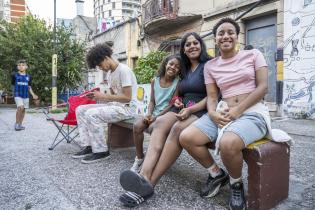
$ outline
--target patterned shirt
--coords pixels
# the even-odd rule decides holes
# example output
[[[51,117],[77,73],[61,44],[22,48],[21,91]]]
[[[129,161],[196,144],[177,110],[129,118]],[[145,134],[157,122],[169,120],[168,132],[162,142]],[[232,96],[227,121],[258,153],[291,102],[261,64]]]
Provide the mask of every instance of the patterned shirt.
[[[29,98],[29,86],[31,86],[31,76],[28,74],[21,74],[18,72],[13,75],[12,76],[12,84],[14,87],[14,97]]]

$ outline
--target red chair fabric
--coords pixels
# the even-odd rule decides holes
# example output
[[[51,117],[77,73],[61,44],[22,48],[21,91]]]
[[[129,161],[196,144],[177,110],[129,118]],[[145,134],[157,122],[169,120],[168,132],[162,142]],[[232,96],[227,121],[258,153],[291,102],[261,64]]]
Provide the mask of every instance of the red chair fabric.
[[[75,135],[71,134],[77,127],[76,112],[75,112],[78,106],[82,105],[91,104],[96,104],[96,101],[88,98],[89,97],[84,97],[87,93],[95,91],[99,91],[99,88],[95,88],[93,89],[85,92],[77,96],[71,96],[68,100],[68,112],[64,119],[58,119],[50,117],[47,112],[43,112],[47,115],[47,120],[51,120],[58,130],[57,136],[55,138],[52,144],[49,148],[49,150],[53,150],[61,141],[65,140],[69,143],[73,141],[75,143],[78,145],[74,140],[74,138],[78,136],[78,134]],[[62,139],[58,139],[58,138],[60,134],[62,135]],[[74,128],[70,128],[70,126],[75,126]]]

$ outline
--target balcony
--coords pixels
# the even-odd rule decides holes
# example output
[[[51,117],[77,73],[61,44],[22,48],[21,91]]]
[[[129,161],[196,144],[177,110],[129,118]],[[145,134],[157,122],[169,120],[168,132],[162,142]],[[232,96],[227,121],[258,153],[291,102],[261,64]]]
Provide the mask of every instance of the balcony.
[[[200,15],[181,15],[179,9],[180,11],[180,3],[183,3],[183,1],[175,0],[147,0],[143,5],[143,15],[144,31],[148,34],[158,33],[162,31],[172,29],[178,27],[179,24],[185,24],[190,22],[194,20],[200,19]]]

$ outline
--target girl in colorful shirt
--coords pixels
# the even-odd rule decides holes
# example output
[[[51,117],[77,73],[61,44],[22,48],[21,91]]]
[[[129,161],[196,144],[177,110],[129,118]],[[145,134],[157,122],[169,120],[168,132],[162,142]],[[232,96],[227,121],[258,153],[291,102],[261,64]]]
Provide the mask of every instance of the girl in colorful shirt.
[[[148,109],[148,114],[135,122],[133,132],[136,149],[136,155],[135,160],[131,170],[138,172],[142,164],[144,159],[143,146],[143,140],[144,136],[143,133],[147,128],[150,134],[153,129],[155,119],[159,116],[163,115],[169,111],[171,107],[170,102],[173,96],[178,94],[175,92],[179,80],[179,76],[183,65],[180,57],[175,55],[170,55],[164,59],[161,65],[157,76],[151,82],[151,95],[149,104]]]

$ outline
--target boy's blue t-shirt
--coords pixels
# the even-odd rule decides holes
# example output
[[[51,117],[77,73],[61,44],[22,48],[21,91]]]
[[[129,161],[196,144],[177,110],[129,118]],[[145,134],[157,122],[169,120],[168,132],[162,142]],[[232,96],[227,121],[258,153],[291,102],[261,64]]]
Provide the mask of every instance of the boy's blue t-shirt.
[[[18,72],[12,75],[12,84],[14,87],[14,97],[29,98],[29,86],[31,86],[31,77],[29,74],[25,74],[23,75]]]

